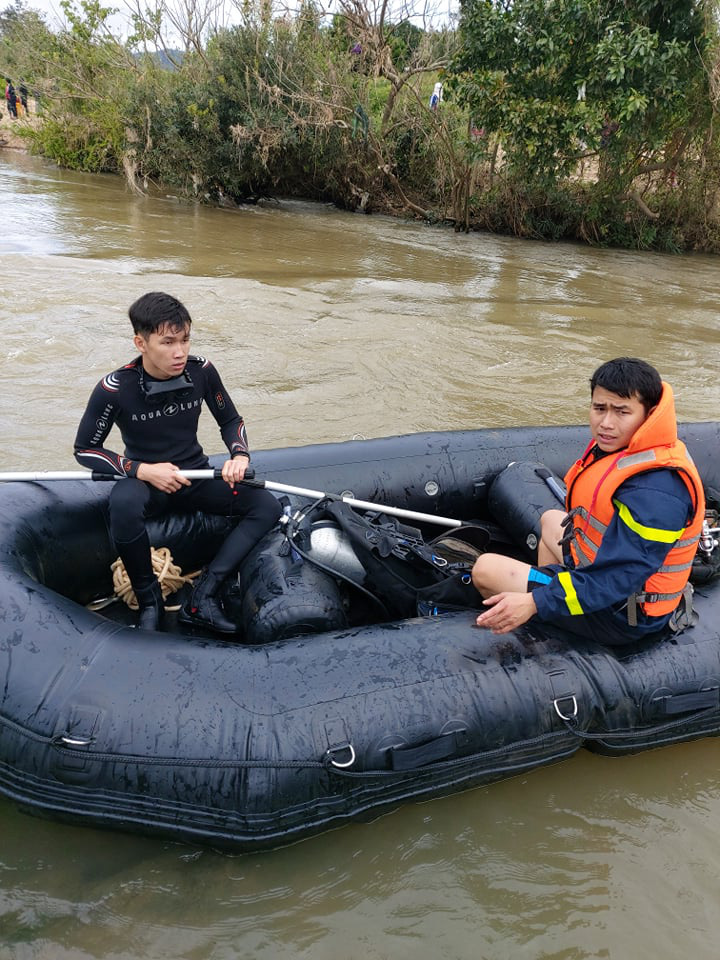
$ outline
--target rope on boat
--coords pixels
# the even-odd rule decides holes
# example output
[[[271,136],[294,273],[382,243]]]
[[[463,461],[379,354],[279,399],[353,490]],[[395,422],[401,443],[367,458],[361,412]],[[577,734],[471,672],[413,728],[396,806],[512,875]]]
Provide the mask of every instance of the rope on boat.
[[[152,570],[160,583],[163,599],[174,593],[187,583],[191,583],[199,574],[200,570],[187,574],[183,574],[181,568],[173,562],[172,556],[168,547],[156,548],[152,546],[151,551]],[[126,603],[131,610],[138,610],[138,602],[122,561],[119,556],[111,565],[113,577],[114,596],[106,601],[99,602],[103,607],[106,603],[119,599]],[[178,610],[179,606],[165,607],[169,613]],[[99,609],[98,605],[91,605],[91,609]]]
[[[69,752],[90,762],[106,762],[138,765],[142,767],[171,765],[186,768],[289,769],[321,769],[346,779],[394,779],[398,782],[408,781],[415,782],[430,778],[436,773],[471,766],[479,761],[505,758],[512,759],[518,752],[534,746],[548,746],[556,742],[567,744],[568,733],[580,740],[598,741],[611,747],[610,739],[620,741],[654,733],[662,733],[699,722],[718,712],[716,707],[699,711],[672,722],[641,727],[634,731],[609,731],[593,734],[566,721],[562,730],[548,731],[539,735],[512,743],[412,769],[388,769],[350,770],[332,762],[332,752],[340,747],[330,748],[321,759],[302,759],[298,760],[155,756],[91,750],[93,739],[89,738],[84,742],[72,743],[69,734],[49,736],[30,730],[0,713],[0,727],[4,727],[25,739],[44,744],[60,752]],[[575,752],[576,747],[570,747],[561,752],[567,756]],[[558,759],[561,754],[557,752],[552,759]]]
[[[694,724],[718,714],[718,706],[712,705],[671,721],[632,729],[610,730],[602,732],[592,732],[585,730],[578,726],[574,718],[561,717],[563,723],[568,731],[581,740],[593,741],[610,748],[625,741],[632,741],[644,736],[657,735],[668,733],[690,724]]]
[[[430,778],[439,771],[461,768],[485,759],[505,756],[511,758],[518,749],[551,744],[556,741],[568,742],[567,730],[555,730],[511,744],[486,750],[413,769],[352,771],[333,765],[331,755],[334,748],[329,748],[321,759],[302,759],[298,760],[157,756],[91,750],[93,738],[86,738],[85,742],[72,742],[70,734],[49,736],[32,730],[0,714],[0,725],[19,736],[36,743],[43,744],[61,753],[70,753],[89,762],[105,762],[137,765],[141,767],[156,766],[176,766],[186,768],[287,769],[323,769],[330,774],[338,774],[351,779],[376,779],[391,778],[397,781],[414,781]],[[576,748],[572,746],[566,753],[574,753]]]

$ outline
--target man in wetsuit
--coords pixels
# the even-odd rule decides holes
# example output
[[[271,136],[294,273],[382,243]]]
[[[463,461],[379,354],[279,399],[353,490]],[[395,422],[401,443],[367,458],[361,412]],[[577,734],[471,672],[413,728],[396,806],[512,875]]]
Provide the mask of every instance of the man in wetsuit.
[[[74,447],[77,462],[92,470],[124,478],[114,484],[110,497],[110,531],[138,600],[140,628],[158,630],[164,611],[161,589],[153,571],[146,519],[171,511],[183,512],[199,510],[240,519],[194,587],[190,603],[184,608],[180,619],[224,633],[236,633],[236,625],[226,617],[217,595],[223,580],[236,569],[252,547],[276,522],[282,511],[277,499],[265,490],[241,485],[250,457],[244,423],[210,361],[189,354],[191,318],[183,304],[169,294],[154,292],[141,296],[128,310],[139,355],[131,362],[103,378],[94,388],[78,429]],[[231,457],[222,466],[222,479],[191,481],[179,475],[178,470],[206,468],[209,462],[198,440],[197,429],[202,405],[206,404],[218,424]],[[103,446],[114,423],[119,427],[126,449],[122,456]]]
[[[683,443],[679,439],[672,390],[653,367],[639,359],[622,357],[603,364],[591,377],[590,444],[566,475],[567,511],[549,510],[542,515],[537,567],[512,558],[489,553],[480,556],[473,569],[473,581],[488,609],[477,617],[477,625],[504,634],[535,617],[601,643],[620,646],[642,638],[658,639],[674,626],[687,585],[706,509],[702,481]]]

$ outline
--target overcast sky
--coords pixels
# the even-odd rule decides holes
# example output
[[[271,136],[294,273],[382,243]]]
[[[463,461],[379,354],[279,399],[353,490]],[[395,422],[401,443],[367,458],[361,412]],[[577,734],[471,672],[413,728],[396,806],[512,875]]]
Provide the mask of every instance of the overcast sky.
[[[59,19],[60,7],[52,0],[29,0],[25,5],[29,8],[41,12],[49,23],[54,19]]]
[[[49,26],[54,27],[64,24],[65,18],[63,11],[58,0],[23,0],[23,5],[30,9],[39,11],[44,17]],[[119,8],[125,7],[121,0],[118,2],[109,2],[104,4],[105,6]],[[117,22],[121,23],[123,18],[119,18]]]
[[[397,9],[404,12],[410,9],[417,14],[410,18],[419,25],[423,25],[422,12],[432,12],[432,23],[436,26],[448,21],[458,9],[459,0],[398,0]],[[58,0],[23,0],[24,5],[43,14],[51,28],[61,25],[66,21]],[[123,26],[127,21],[127,15],[130,5],[123,0],[104,0],[103,5],[118,9],[119,13],[112,21],[112,28],[124,33]],[[241,6],[241,0],[231,0],[223,4],[223,0],[213,0],[219,10],[224,5],[227,12],[227,23],[237,22],[237,7]],[[153,6],[152,0],[142,0],[141,6]],[[366,0],[371,8],[375,5],[376,0]],[[9,5],[9,0],[5,4],[0,0],[1,7]],[[277,3],[278,11],[281,7],[281,3]],[[396,23],[401,17],[395,17]],[[291,4],[293,0],[287,0]]]

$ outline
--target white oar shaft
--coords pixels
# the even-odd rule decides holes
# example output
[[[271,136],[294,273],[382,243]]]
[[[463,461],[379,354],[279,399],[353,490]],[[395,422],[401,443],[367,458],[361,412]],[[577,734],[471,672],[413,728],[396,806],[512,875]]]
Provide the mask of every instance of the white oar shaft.
[[[454,519],[412,511],[402,508],[360,500],[348,496],[334,497],[351,506],[364,510],[371,510],[420,522],[427,522],[443,526],[458,527],[462,525],[461,521]],[[263,481],[263,485],[268,489],[278,492],[291,494],[312,499],[320,499],[327,496],[323,491],[318,491],[286,485],[272,481]]]
[[[25,481],[25,482],[38,481],[83,480],[93,480],[92,475],[87,471],[46,471],[44,472],[12,472],[0,473],[0,482]]]
[[[333,498],[339,499],[351,506],[364,510],[370,510],[415,521],[456,528],[462,526],[462,522],[458,520],[372,502],[360,500],[347,496]],[[44,472],[25,472],[0,473],[0,482],[20,481],[31,482],[70,480],[119,480],[124,478],[97,474],[91,474],[86,471],[48,471]],[[254,480],[245,481],[249,484],[265,488],[281,493],[285,493],[315,500],[330,496],[322,491],[292,486],[272,481]],[[180,475],[191,480],[211,479],[219,476],[221,471],[212,469],[179,470]]]
[[[75,481],[79,480],[92,481],[102,480],[107,481],[116,481],[126,478],[122,476],[85,471],[69,471],[7,472],[0,472],[0,482],[7,482],[20,481],[25,482]],[[199,469],[197,470],[183,470],[177,471],[180,475],[189,479],[211,479],[221,474],[212,469]]]
[[[462,522],[454,519],[412,511],[401,508],[356,499],[349,496],[340,496],[333,499],[339,499],[351,506],[365,510],[371,510],[407,519],[449,527],[462,527]],[[277,492],[291,494],[310,499],[319,499],[329,496],[325,492],[316,490],[289,485],[267,480],[251,480],[246,482]],[[207,479],[217,475],[211,470],[187,470],[179,472],[189,479]]]

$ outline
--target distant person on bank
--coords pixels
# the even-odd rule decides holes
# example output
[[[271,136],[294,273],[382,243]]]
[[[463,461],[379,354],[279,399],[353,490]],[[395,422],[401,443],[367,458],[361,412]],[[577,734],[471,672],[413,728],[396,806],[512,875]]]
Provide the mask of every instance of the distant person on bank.
[[[11,118],[17,118],[17,95],[13,84],[10,79],[6,79],[5,97],[7,104],[9,114]]]
[[[92,470],[120,477],[110,493],[110,531],[137,598],[140,610],[139,627],[156,630],[161,626],[164,610],[161,588],[153,571],[146,519],[166,513],[201,511],[240,519],[194,587],[191,599],[179,619],[223,633],[236,633],[236,626],[224,614],[218,594],[223,581],[236,570],[247,553],[275,523],[282,512],[278,500],[266,490],[241,485],[250,457],[245,426],[213,365],[202,357],[190,355],[191,316],[183,304],[168,294],[153,291],[142,296],[128,308],[138,357],[105,377],[94,389],[78,429],[74,447],[77,461]],[[199,416],[205,404],[217,422],[230,455],[222,467],[222,478],[191,482],[177,473],[183,469],[203,469],[210,465],[197,437]],[[103,446],[114,423],[119,427],[125,447],[123,456]]]
[[[676,628],[704,518],[705,506],[702,481],[682,441],[678,437],[672,389],[647,362],[632,358],[618,358],[601,365],[591,377],[590,444],[566,475],[568,511],[550,510],[542,514],[537,566],[496,554],[483,554],[474,565],[472,578],[488,609],[477,617],[476,624],[501,634],[515,629],[534,617],[606,645],[623,645],[642,638],[659,639]]]

